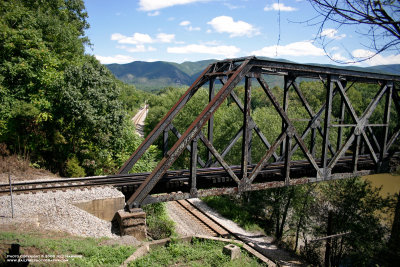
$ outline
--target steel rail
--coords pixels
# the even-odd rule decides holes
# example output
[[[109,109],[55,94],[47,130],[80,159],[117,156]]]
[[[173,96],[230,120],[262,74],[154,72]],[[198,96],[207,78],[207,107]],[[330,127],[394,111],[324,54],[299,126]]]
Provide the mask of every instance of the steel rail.
[[[87,188],[97,186],[113,186],[117,187],[128,186],[140,186],[147,177],[148,173],[139,173],[137,174],[129,174],[75,178],[22,182],[17,182],[12,184],[13,192],[29,192],[54,190],[73,189],[86,187]],[[196,174],[198,178],[200,189],[209,188],[219,184],[228,184],[232,182],[223,167],[206,168],[198,169]],[[179,182],[184,183],[189,181],[190,177],[190,170],[174,170],[166,173],[161,180],[162,184],[166,188],[161,188],[161,192],[164,189],[166,193],[168,187],[174,188],[173,183]],[[271,175],[281,175],[284,166],[284,162],[273,162],[266,166],[260,173],[261,180],[265,180]],[[293,161],[290,168],[290,172],[301,172],[309,169],[310,163],[306,160],[301,160],[297,161]],[[360,155],[359,160],[360,165],[367,165],[373,162],[369,155]],[[338,167],[344,167],[348,164],[351,164],[352,156],[346,156],[338,161]],[[9,184],[0,184],[0,195],[9,194]],[[230,166],[232,170],[235,174],[239,175],[241,171],[241,165]],[[249,173],[255,168],[254,164],[248,166]],[[317,160],[317,164],[321,164],[321,160]]]

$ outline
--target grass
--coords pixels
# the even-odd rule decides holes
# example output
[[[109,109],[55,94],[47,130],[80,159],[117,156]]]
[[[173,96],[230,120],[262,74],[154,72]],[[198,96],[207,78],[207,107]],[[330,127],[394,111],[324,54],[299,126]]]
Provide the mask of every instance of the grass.
[[[132,262],[127,266],[134,267],[183,266],[238,266],[242,267],[253,266],[262,266],[256,259],[251,257],[246,253],[242,251],[241,258],[231,261],[228,255],[223,254],[222,250],[226,243],[207,240],[196,240],[195,238],[191,244],[180,242],[172,242],[167,246],[154,249],[147,255]]]
[[[33,256],[40,255],[53,255],[70,257],[68,258],[68,262],[51,262],[51,265],[64,266],[118,266],[133,253],[135,249],[131,246],[111,245],[100,245],[100,243],[106,239],[83,238],[67,236],[69,237],[50,237],[37,233],[24,233],[0,232],[0,267],[4,263],[6,254],[11,244],[16,243],[20,245],[20,251],[21,255],[29,255]]]
[[[176,235],[175,230],[175,225],[173,221],[169,217],[166,210],[166,203],[155,203],[153,204],[147,205],[143,208],[146,213],[146,219],[148,234],[151,237],[156,240],[170,237]]]
[[[209,206],[220,213],[223,216],[233,221],[243,228],[248,231],[253,231],[264,232],[262,228],[257,222],[257,221],[252,214],[237,203],[233,200],[231,196],[209,196],[201,199]]]

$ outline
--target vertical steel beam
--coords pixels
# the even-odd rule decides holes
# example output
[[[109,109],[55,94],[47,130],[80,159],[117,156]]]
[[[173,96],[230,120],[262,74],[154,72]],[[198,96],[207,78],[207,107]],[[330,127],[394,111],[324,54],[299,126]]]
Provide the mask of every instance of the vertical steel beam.
[[[168,131],[169,133],[169,127],[165,128],[167,129],[164,129],[163,134],[163,155],[166,156],[168,151],[168,140],[169,136]]]
[[[384,119],[383,123],[387,125],[384,128],[381,144],[380,156],[379,160],[381,165],[385,154],[387,151],[387,145],[389,130],[390,117],[391,103],[393,88],[393,84],[392,81],[389,85],[388,83],[388,88],[386,94],[386,98],[384,114]]]
[[[340,112],[340,119],[339,124],[344,124],[345,112],[345,105],[343,97],[341,97]],[[342,141],[343,135],[343,128],[341,127],[338,128],[337,146],[336,150],[338,151],[340,149]]]
[[[192,197],[196,197],[197,195],[197,179],[196,181],[197,175],[197,167],[198,147],[198,142],[196,137],[191,143],[191,149],[190,168],[190,185],[190,196]]]
[[[357,166],[359,157],[360,145],[361,136],[356,134],[355,139],[353,146],[353,157],[352,155],[353,172],[356,173],[357,171]]]
[[[209,141],[213,144],[213,133],[214,119],[214,115],[212,115],[208,123],[208,129],[207,136]],[[214,97],[215,93],[215,89],[214,87],[215,83],[215,79],[213,77],[209,82],[209,102],[211,102]],[[207,161],[210,162],[212,159],[212,154],[210,150],[208,150],[208,157]]]
[[[316,151],[315,147],[316,143],[316,126],[312,126],[311,134],[310,145],[310,151],[312,156],[315,157],[315,153]]]
[[[326,93],[326,107],[325,112],[324,127],[324,131],[322,149],[322,159],[321,159],[323,171],[324,179],[328,178],[330,170],[329,171],[327,167],[328,165],[328,153],[329,135],[329,131],[331,119],[332,107],[332,100],[333,96],[334,84],[337,79],[337,77],[333,77],[330,75],[328,75]]]
[[[244,104],[243,129],[242,154],[241,169],[241,173],[242,179],[247,179],[248,175],[247,170],[248,172],[249,156],[249,149],[250,143],[249,145],[250,137],[249,132],[251,131],[250,127],[250,123],[251,101],[251,78],[246,76],[245,79],[245,87]]]
[[[283,104],[283,111],[287,114],[289,102],[289,90],[292,80],[290,76],[289,75],[285,75],[284,78],[284,85]],[[281,157],[283,157],[286,150],[285,145],[286,147],[286,144],[285,139],[281,144]],[[282,128],[281,126],[282,132],[286,129],[287,125],[284,119],[282,119]]]
[[[285,141],[286,142],[285,147],[285,156],[284,169],[285,185],[290,185],[290,168],[291,154],[291,150],[292,134],[294,133],[288,133],[288,134]]]

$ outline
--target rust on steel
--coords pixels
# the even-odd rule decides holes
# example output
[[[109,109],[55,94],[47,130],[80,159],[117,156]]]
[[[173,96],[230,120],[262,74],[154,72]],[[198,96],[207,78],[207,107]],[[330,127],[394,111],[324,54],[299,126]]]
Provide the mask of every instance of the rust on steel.
[[[391,120],[391,114],[396,113],[400,118],[399,76],[379,73],[357,71],[346,69],[283,62],[259,59],[255,57],[246,57],[213,62],[208,66],[168,113],[163,118],[119,171],[119,174],[127,174],[150,146],[161,136],[163,144],[163,158],[151,172],[143,174],[127,204],[131,208],[155,202],[182,199],[199,196],[242,193],[240,192],[335,179],[342,179],[356,176],[360,174],[380,171],[383,161],[390,159],[394,154],[393,148],[400,135],[400,122]],[[281,119],[281,131],[276,140],[269,140],[252,117],[251,97],[254,86],[260,86]],[[214,114],[227,98],[231,99],[243,114],[238,131],[233,133],[228,144],[219,152],[214,145]],[[208,86],[208,104],[194,120],[192,124],[181,134],[171,122],[202,86]],[[358,83],[376,84],[379,89],[361,114],[357,114],[348,92]],[[299,83],[306,78],[321,82],[324,89],[325,101],[317,108],[311,106]],[[297,103],[306,111],[307,118],[291,118],[289,114],[290,98],[289,93],[294,91],[299,100]],[[281,76],[284,84],[282,103],[274,94],[265,78],[270,75]],[[178,171],[168,170],[185,150],[190,151],[190,169]],[[240,141],[241,143],[241,158],[239,166],[229,166],[228,152]],[[262,147],[256,147],[265,155],[256,162],[252,161],[253,133],[260,138]],[[384,116],[382,122],[373,124],[368,121],[380,103],[383,103]],[[238,98],[233,89],[242,81],[244,85],[244,99]],[[303,121],[306,125],[301,131],[294,126],[296,121]],[[302,165],[292,159],[294,153],[303,157]],[[339,114],[333,114],[333,102],[340,104]],[[207,153],[199,153],[198,142],[203,142]],[[169,131],[179,139],[174,143],[170,143]],[[322,146],[316,146],[316,137],[322,138]],[[172,185],[177,185],[177,191],[171,191]],[[219,90],[214,86],[220,82]]]

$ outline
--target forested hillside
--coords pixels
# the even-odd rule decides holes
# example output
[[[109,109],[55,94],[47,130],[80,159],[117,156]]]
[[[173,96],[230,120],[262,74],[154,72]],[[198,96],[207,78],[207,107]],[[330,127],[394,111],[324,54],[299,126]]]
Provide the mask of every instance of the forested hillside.
[[[139,140],[133,133],[134,129],[127,119],[127,113],[132,112],[143,102],[145,97],[132,86],[128,86],[119,81],[95,58],[84,53],[85,45],[91,45],[84,31],[89,27],[83,0],[73,0],[37,1],[33,0],[0,1],[0,141],[3,145],[2,155],[16,154],[29,159],[36,166],[49,169],[54,172],[70,176],[80,176],[114,172],[134,149]]]
[[[175,63],[162,61],[150,62],[135,61],[127,64],[106,64],[107,68],[120,80],[129,84],[134,84],[140,90],[151,92],[157,92],[166,87],[172,86],[173,87],[190,86],[199,76],[208,65],[216,60],[211,59],[194,62]],[[343,66],[340,68],[345,68],[359,71],[385,73],[391,74],[400,75],[400,64],[394,64],[392,65],[383,65],[368,67]],[[268,82],[274,86],[279,84],[279,80],[274,77],[267,77],[269,78]],[[263,59],[282,62],[292,62],[284,59],[274,59],[263,57],[259,57]],[[333,65],[321,65],[323,66],[336,68],[339,66]]]

